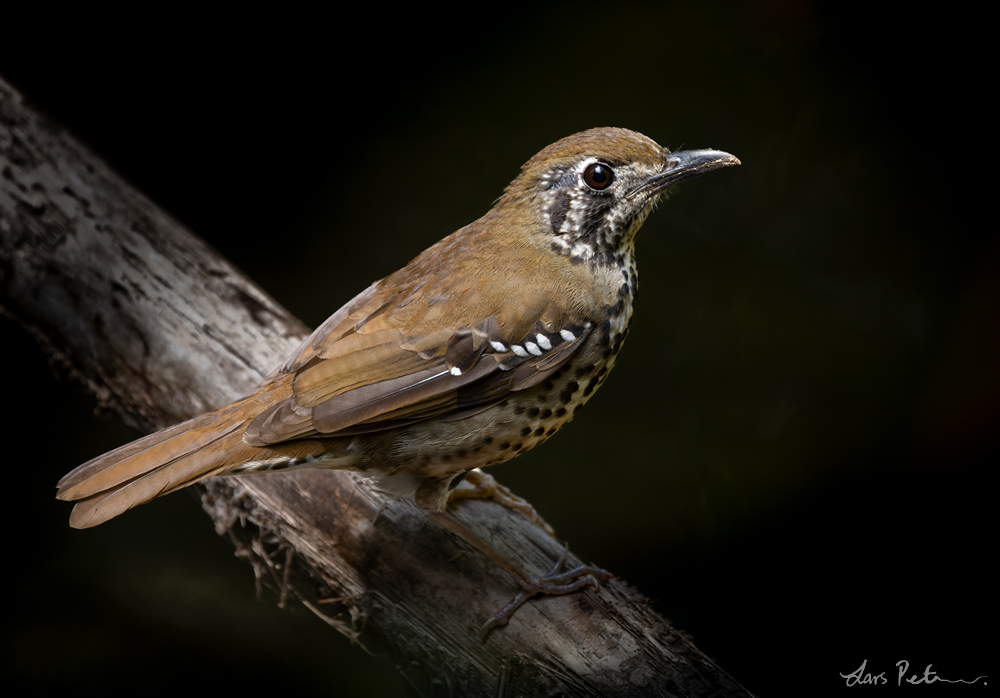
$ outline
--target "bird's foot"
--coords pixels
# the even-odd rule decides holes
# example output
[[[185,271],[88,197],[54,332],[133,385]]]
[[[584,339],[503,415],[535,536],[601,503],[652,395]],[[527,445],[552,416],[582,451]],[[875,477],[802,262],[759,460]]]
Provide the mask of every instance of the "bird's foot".
[[[609,580],[614,575],[603,569],[586,564],[564,571],[568,558],[568,551],[563,554],[550,572],[540,577],[528,578],[524,570],[496,551],[458,519],[444,512],[424,512],[428,518],[465,541],[509,573],[517,582],[521,589],[512,601],[487,621],[481,628],[481,635],[484,640],[492,628],[505,626],[515,612],[535,595],[563,595],[577,592],[589,586],[599,591],[601,583]]]
[[[564,553],[550,572],[544,576],[528,580],[518,577],[521,590],[510,603],[486,622],[481,629],[481,635],[484,640],[492,628],[505,626],[516,611],[535,595],[563,595],[577,592],[588,586],[600,592],[600,584],[609,580],[614,575],[603,569],[586,564],[563,572],[569,553]]]
[[[553,528],[541,517],[530,503],[514,494],[506,487],[497,482],[492,476],[477,468],[467,472],[463,482],[449,493],[448,502],[471,499],[486,500],[492,500],[507,508],[521,512],[535,525],[541,528],[554,537],[555,533]]]

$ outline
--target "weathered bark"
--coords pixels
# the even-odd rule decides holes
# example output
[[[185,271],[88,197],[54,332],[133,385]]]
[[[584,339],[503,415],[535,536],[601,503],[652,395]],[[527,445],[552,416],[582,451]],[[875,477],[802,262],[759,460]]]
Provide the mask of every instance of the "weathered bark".
[[[637,592],[615,579],[599,590],[537,599],[520,608],[508,626],[480,639],[479,626],[512,598],[518,586],[485,557],[424,518],[410,501],[387,501],[353,473],[314,471],[208,480],[203,488],[203,502],[221,535],[229,535],[262,580],[276,588],[283,599],[294,597],[368,650],[388,653],[420,695],[615,695],[746,695],[746,691],[653,611]],[[307,335],[306,328],[195,236],[130,187],[57,125],[30,109],[11,86],[0,79],[0,305],[124,419],[146,429],[160,428],[243,395]],[[521,516],[493,503],[468,502],[456,507],[453,514],[504,555],[533,575],[547,572],[563,552],[558,542]]]

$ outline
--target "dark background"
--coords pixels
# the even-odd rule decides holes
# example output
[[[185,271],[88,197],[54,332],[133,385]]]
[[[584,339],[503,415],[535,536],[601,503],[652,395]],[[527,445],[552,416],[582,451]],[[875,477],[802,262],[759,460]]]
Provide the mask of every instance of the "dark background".
[[[144,192],[226,255],[292,312],[314,327],[365,285],[401,266],[431,243],[484,213],[528,157],[557,138],[599,124],[633,128],[672,148],[720,148],[738,155],[744,165],[685,186],[649,219],[638,242],[642,291],[626,351],[598,399],[552,441],[495,471],[499,479],[533,502],[577,552],[633,584],[747,688],[763,696],[837,693],[863,661],[893,689],[899,659],[920,675],[928,662],[945,679],[971,679],[991,672],[995,541],[988,525],[1000,429],[1000,257],[995,218],[984,213],[992,187],[994,61],[981,16],[787,0],[740,2],[469,7],[460,14],[372,9],[327,16],[281,10],[221,17],[154,7],[117,15],[5,12],[0,33],[0,72]],[[303,609],[279,610],[269,591],[256,601],[251,568],[237,561],[189,493],[170,496],[88,532],[68,529],[69,506],[53,500],[55,480],[76,465],[135,436],[115,420],[93,418],[94,400],[56,373],[18,325],[1,321],[7,392],[6,478],[17,481],[8,531],[3,648],[4,677],[39,689],[100,688],[108,695],[214,688],[353,696],[403,696],[403,684],[387,661],[369,657]]]

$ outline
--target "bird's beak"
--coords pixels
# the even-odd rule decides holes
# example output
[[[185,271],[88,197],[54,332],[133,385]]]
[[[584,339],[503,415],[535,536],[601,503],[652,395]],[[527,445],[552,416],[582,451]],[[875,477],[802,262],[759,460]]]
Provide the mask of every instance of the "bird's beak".
[[[726,152],[708,149],[672,152],[667,157],[667,167],[663,172],[652,177],[628,193],[628,198],[640,193],[650,195],[658,193],[681,182],[696,178],[718,169],[741,164],[739,159]]]

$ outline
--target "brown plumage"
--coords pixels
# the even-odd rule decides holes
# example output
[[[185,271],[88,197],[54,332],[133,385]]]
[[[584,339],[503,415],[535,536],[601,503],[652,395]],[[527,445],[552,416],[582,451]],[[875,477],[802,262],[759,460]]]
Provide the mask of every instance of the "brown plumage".
[[[370,286],[330,317],[290,358],[249,395],[225,407],[133,442],[78,467],[59,482],[58,498],[77,501],[70,524],[79,528],[97,525],[138,504],[211,476],[310,467],[350,469],[411,484],[418,504],[427,512],[443,509],[452,480],[471,469],[504,461],[542,442],[568,421],[606,377],[623,343],[637,290],[633,238],[661,194],[675,183],[740,161],[718,150],[671,153],[637,132],[604,128],[582,132],[551,145],[530,160],[488,214],[426,250],[403,269]]]

